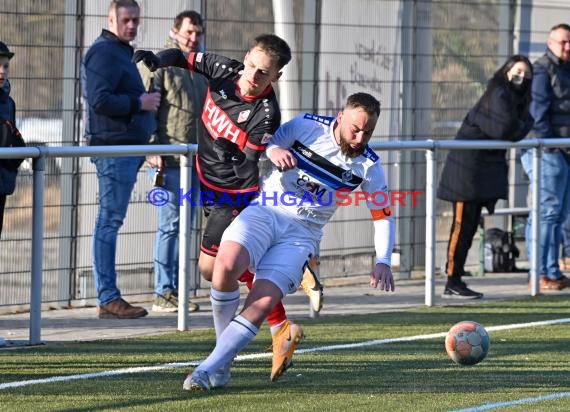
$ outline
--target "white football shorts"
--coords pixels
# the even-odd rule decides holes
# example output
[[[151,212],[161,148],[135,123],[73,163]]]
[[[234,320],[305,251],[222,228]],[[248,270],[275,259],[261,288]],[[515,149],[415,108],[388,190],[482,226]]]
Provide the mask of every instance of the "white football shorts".
[[[262,279],[271,281],[282,291],[283,297],[297,290],[302,280],[303,268],[311,254],[315,254],[322,235],[322,228],[312,225],[305,224],[291,216],[279,211],[276,207],[256,205],[247,207],[239,214],[225,231],[222,237],[221,243],[227,240],[231,240],[240,244],[248,250],[251,259],[250,269],[255,275],[255,279]]]

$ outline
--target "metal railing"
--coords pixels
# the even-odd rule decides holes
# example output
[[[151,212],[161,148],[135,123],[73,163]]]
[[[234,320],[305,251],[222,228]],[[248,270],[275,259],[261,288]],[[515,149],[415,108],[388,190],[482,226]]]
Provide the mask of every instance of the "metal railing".
[[[540,203],[538,194],[540,189],[541,166],[542,148],[570,147],[570,138],[556,139],[528,139],[518,142],[479,140],[467,141],[463,140],[441,141],[399,141],[372,143],[371,148],[382,150],[426,150],[426,225],[425,254],[426,258],[425,269],[425,304],[433,307],[435,291],[435,273],[436,269],[435,260],[435,219],[436,215],[435,211],[437,164],[436,151],[441,150],[496,149],[518,148],[525,149],[533,149],[533,173],[531,179],[532,204],[530,213],[531,217],[531,258],[530,273],[531,295],[536,296],[539,292],[539,278],[538,273],[539,249],[538,238],[540,221]]]
[[[11,158],[33,158],[32,239],[31,296],[30,309],[30,327],[29,344],[37,344],[41,342],[41,310],[43,235],[44,171],[46,158],[55,157],[125,156],[158,155],[181,155],[181,188],[191,190],[192,155],[197,149],[197,145],[135,145],[133,146],[99,146],[79,147],[75,146],[49,147],[0,148],[0,159]],[[538,260],[539,251],[538,238],[540,211],[539,198],[542,148],[570,147],[570,138],[561,139],[527,139],[516,143],[505,141],[435,141],[431,140],[419,141],[394,141],[369,143],[372,149],[379,150],[426,150],[426,201],[425,278],[425,305],[434,306],[435,282],[435,224],[436,212],[435,208],[437,171],[436,152],[440,150],[495,149],[516,148],[533,149],[533,172],[531,180],[532,201],[531,212],[532,226],[530,280],[531,278],[531,295],[535,296],[539,293]],[[188,330],[188,321],[189,287],[191,280],[197,278],[196,267],[197,257],[196,248],[191,247],[191,239],[197,239],[197,227],[188,228],[191,210],[188,202],[182,202],[180,213],[179,291],[178,330]]]
[[[44,223],[43,219],[44,203],[45,164],[46,158],[55,157],[93,157],[167,155],[181,155],[181,187],[191,189],[191,179],[193,155],[197,149],[197,145],[134,145],[130,146],[91,146],[83,147],[73,146],[51,147],[0,148],[0,158],[33,158],[32,233],[32,253],[29,344],[41,344],[41,304],[43,253],[43,237]],[[196,248],[191,248],[191,239],[197,239],[198,228],[192,226],[189,233],[188,223],[192,222],[191,215],[191,208],[188,202],[182,202],[180,209],[179,256],[179,297],[178,330],[188,330],[189,281],[196,278],[196,265],[197,259]]]

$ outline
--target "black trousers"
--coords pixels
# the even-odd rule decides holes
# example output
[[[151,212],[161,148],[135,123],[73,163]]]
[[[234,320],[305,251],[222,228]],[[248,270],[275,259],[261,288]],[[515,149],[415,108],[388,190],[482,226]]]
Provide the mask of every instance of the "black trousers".
[[[447,249],[447,254],[446,273],[448,277],[457,278],[461,278],[465,272],[464,267],[470,247],[471,247],[473,238],[480,222],[482,209],[485,204],[469,202],[453,202],[453,217]]]

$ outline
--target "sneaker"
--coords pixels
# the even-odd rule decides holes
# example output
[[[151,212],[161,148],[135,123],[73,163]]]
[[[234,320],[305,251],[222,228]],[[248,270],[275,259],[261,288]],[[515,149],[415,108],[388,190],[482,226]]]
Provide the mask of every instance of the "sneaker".
[[[570,279],[563,275],[560,278],[553,280],[545,276],[541,276],[539,283],[540,289],[545,290],[562,290],[566,288],[570,287]]]
[[[270,377],[270,381],[276,381],[286,370],[292,366],[292,357],[295,350],[304,337],[303,331],[301,327],[287,320],[286,320],[277,333],[272,337],[273,345],[273,350],[272,369]]]
[[[480,299],[483,297],[483,293],[476,292],[468,288],[465,282],[461,281],[452,283],[448,281],[445,288],[442,298],[447,299]]]
[[[178,311],[178,304],[179,304],[177,292],[167,292],[162,295],[161,294],[157,294],[154,299],[152,310],[155,312],[164,312],[173,313]],[[199,305],[193,302],[189,302],[189,312],[195,312],[199,310]]]
[[[224,366],[216,371],[213,375],[209,376],[209,380],[210,388],[212,389],[224,387],[230,381],[231,377],[230,366],[231,368],[231,363],[229,363]]]
[[[319,313],[322,308],[323,296],[323,287],[316,273],[318,265],[320,264],[318,256],[312,256],[305,266],[301,287],[310,300],[311,306],[314,312]]]
[[[142,307],[132,306],[122,298],[118,298],[104,305],[99,305],[97,308],[97,314],[99,318],[104,319],[111,319],[115,318],[124,319],[130,319],[144,317],[149,313]]]
[[[189,391],[206,391],[210,390],[210,383],[208,375],[206,371],[194,370],[193,373],[187,375],[184,381],[183,385],[183,389]]]
[[[195,312],[199,311],[200,307],[197,303],[191,302],[189,299],[189,306],[188,304],[189,310],[189,312]],[[178,304],[178,293],[179,292],[175,291],[171,293],[173,297],[176,301]]]

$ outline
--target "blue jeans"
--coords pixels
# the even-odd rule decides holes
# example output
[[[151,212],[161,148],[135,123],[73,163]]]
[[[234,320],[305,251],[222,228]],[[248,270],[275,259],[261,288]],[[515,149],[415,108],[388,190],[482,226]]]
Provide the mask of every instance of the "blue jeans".
[[[97,157],[91,158],[91,162],[95,164],[96,168],[99,188],[99,208],[94,229],[92,246],[93,260],[93,271],[98,304],[103,305],[122,296],[116,284],[117,276],[115,266],[116,248],[118,232],[123,223],[131,196],[137,177],[137,172],[144,161],[144,157],[137,156],[135,157]]]
[[[164,171],[164,176],[165,182],[164,189],[168,190],[169,200],[164,206],[157,206],[159,222],[156,237],[154,255],[155,283],[155,293],[163,295],[167,292],[178,292],[179,251],[180,193],[180,167],[167,167]],[[199,205],[199,190],[200,184],[198,176],[194,168],[193,170],[191,183],[194,190],[190,196],[195,205]],[[197,213],[196,207],[191,207],[191,223],[194,227]],[[149,169],[149,175],[152,181],[157,169]]]
[[[539,194],[541,207],[539,235],[539,275],[548,277],[553,280],[560,278],[562,274],[559,268],[559,256],[561,237],[561,228],[570,211],[570,191],[568,187],[570,183],[570,167],[561,152],[543,152],[542,157],[541,189]],[[522,165],[527,175],[532,179],[532,151],[528,150],[521,157]],[[531,218],[529,217],[526,228],[526,246],[530,256],[531,238]]]

